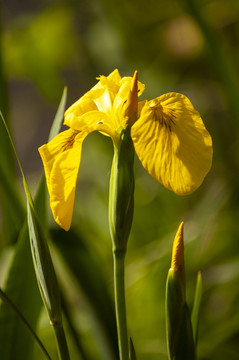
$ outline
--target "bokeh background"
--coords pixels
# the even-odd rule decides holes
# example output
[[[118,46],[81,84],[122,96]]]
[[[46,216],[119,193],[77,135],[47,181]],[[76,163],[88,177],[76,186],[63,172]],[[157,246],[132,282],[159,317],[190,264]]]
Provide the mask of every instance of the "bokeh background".
[[[212,168],[201,187],[190,196],[179,197],[164,188],[148,175],[136,158],[135,165],[136,186],[135,195],[135,215],[128,248],[126,274],[126,289],[129,332],[133,339],[139,360],[167,359],[164,315],[165,283],[169,267],[173,239],[181,220],[185,223],[185,252],[188,304],[192,305],[198,269],[202,273],[203,287],[198,346],[198,359],[205,360],[239,359],[239,198],[238,194],[239,162],[239,0],[207,0],[136,0],[89,0],[85,1],[69,0],[1,0],[1,57],[3,64],[3,79],[7,84],[9,109],[1,109],[7,113],[18,152],[34,193],[44,170],[37,149],[46,141],[64,86],[68,86],[68,107],[95,84],[97,75],[107,75],[117,67],[122,75],[131,76],[136,68],[139,73],[139,80],[147,86],[141,99],[150,99],[172,90],[187,95],[201,115],[214,143],[214,156]],[[99,134],[91,134],[84,143],[73,221],[73,231],[80,237],[77,255],[71,254],[64,239],[59,247],[64,250],[58,255],[59,248],[53,246],[53,255],[62,288],[67,290],[66,303],[70,304],[71,314],[87,359],[112,359],[107,349],[109,338],[103,336],[101,328],[95,319],[91,303],[85,293],[89,274],[81,272],[80,280],[73,276],[64,259],[64,253],[71,259],[75,256],[75,261],[81,261],[86,248],[100,268],[105,287],[111,299],[113,286],[111,244],[108,226],[108,187],[113,150],[111,140]],[[13,244],[1,236],[0,280],[4,282]],[[39,334],[54,358],[55,354],[53,336],[43,311],[39,325]],[[81,359],[76,344],[69,335],[69,340],[73,359]],[[50,227],[61,236],[49,213]],[[7,95],[2,85],[0,91],[1,102]],[[35,359],[41,359],[41,353],[35,348]],[[19,188],[22,192],[21,179],[19,174]],[[88,268],[94,270],[89,261]]]

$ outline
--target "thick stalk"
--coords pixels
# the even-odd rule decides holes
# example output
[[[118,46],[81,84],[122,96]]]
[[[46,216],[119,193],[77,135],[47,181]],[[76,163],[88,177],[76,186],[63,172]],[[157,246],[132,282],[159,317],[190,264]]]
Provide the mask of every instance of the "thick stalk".
[[[125,256],[126,252],[119,251],[115,251],[113,255],[114,263],[114,286],[115,302],[116,316],[118,339],[120,360],[129,360],[129,350],[128,341],[127,326],[126,313],[125,290]]]
[[[125,256],[127,248],[127,244],[133,218],[134,200],[134,174],[133,170],[134,154],[134,149],[130,134],[130,128],[122,129],[117,147],[115,150],[111,173],[109,204],[109,216],[110,230],[112,239],[114,266],[114,281],[115,301],[116,317],[120,358],[120,360],[129,360],[129,353],[127,329],[125,296],[124,279],[124,274]]]

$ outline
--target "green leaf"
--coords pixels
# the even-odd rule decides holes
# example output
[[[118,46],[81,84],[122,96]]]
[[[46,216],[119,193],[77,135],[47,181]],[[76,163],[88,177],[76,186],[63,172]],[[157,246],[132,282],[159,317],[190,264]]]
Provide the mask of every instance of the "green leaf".
[[[45,237],[41,228],[41,223],[45,229],[47,216],[46,203],[46,190],[45,179],[43,178],[40,184],[36,198],[35,209],[34,208],[30,193],[22,167],[18,155],[2,113],[0,113],[5,129],[17,159],[23,177],[23,181],[27,199],[28,211],[29,234],[26,223],[21,232],[8,278],[5,291],[18,310],[22,313],[33,329],[36,329],[37,321],[42,307],[42,303],[37,285],[30,248],[29,235],[30,232],[33,248],[32,252],[35,259],[39,259],[39,252],[37,252],[37,245],[39,245],[39,238]],[[0,310],[0,330],[1,360],[7,360],[16,359],[20,357],[26,359],[32,359],[32,353],[34,341],[25,326],[6,304],[2,302]],[[62,118],[63,108],[62,106],[54,119],[55,129],[52,134],[56,133],[58,128],[56,124]],[[46,256],[43,260],[48,267],[51,262],[50,256]],[[66,90],[65,88],[60,106],[66,99]],[[53,289],[52,295],[55,300],[55,290]],[[16,194],[12,190],[13,200]],[[45,290],[43,283],[43,293]],[[47,247],[46,241],[44,244]],[[42,253],[40,257],[42,260]]]
[[[14,255],[8,276],[5,288],[5,292],[18,309],[25,317],[33,329],[36,329],[39,316],[42,306],[42,302],[37,284],[32,259],[28,231],[26,222],[20,234],[15,250]],[[17,359],[32,360],[32,353],[35,340],[29,333],[29,331],[12,310],[6,303],[1,303],[0,312],[0,333],[1,355],[1,360],[8,360]],[[45,188],[43,180],[39,187],[35,200],[35,205],[41,220],[45,217],[44,210],[39,210],[44,208],[42,204],[45,202]]]
[[[19,159],[16,154],[23,178],[24,187],[27,199],[27,204],[28,224],[32,254],[34,265],[39,287],[42,297],[44,303],[52,325],[60,326],[62,323],[60,293],[53,264],[47,242],[46,236],[44,230],[46,227],[42,228],[33,204],[29,188]],[[60,129],[62,122],[67,96],[67,88],[64,88],[63,94],[49,135],[49,140],[55,136],[56,136]]]
[[[114,307],[112,299],[108,291],[104,277],[102,273],[100,259],[92,253],[80,236],[71,229],[71,230],[67,232],[57,229],[51,230],[51,236],[54,246],[69,269],[74,278],[74,281],[78,283],[81,290],[90,305],[93,315],[97,322],[97,325],[108,346],[107,353],[111,353],[110,359],[118,359],[118,352],[117,331],[116,327]],[[107,359],[105,354],[102,358]]]
[[[38,283],[42,298],[51,322],[53,325],[56,324],[61,325],[62,321],[61,315],[60,294],[53,265],[44,231],[42,229],[36,212],[34,206],[27,181],[14,143],[2,114],[0,115],[4,124],[21,172],[23,180],[23,183],[27,201],[27,219],[33,260]]]
[[[49,360],[51,360],[50,356],[43,344],[33,329],[29,323],[23,315],[11,300],[2,290],[0,287],[0,297],[15,313],[22,322],[23,323],[24,323],[26,327],[34,338],[42,351],[45,357]]]
[[[67,87],[65,87],[63,91],[62,97],[60,103],[55,117],[51,128],[49,136],[48,141],[52,140],[59,132],[61,128],[64,115],[65,108],[66,104],[67,96]]]
[[[14,143],[6,123],[1,113],[0,114],[4,125],[14,152],[22,175],[24,188],[27,202],[27,219],[33,260],[37,279],[39,287],[45,307],[49,316],[52,325],[56,324],[61,326],[62,322],[61,313],[60,294],[52,261],[45,234],[41,227],[33,202],[29,188],[17,151]]]
[[[193,307],[191,317],[192,326],[193,330],[194,342],[196,348],[198,333],[199,314],[201,301],[202,295],[202,279],[201,272],[198,272],[196,288],[195,294]]]
[[[193,335],[191,322],[189,310],[187,303],[184,303],[182,310],[182,315],[180,323],[179,331],[178,336],[178,340],[176,344],[175,351],[175,357],[173,357],[173,359],[178,360],[184,360],[186,359],[191,360],[195,360],[195,349],[193,339]]]
[[[44,233],[42,229],[28,191],[26,186],[26,194],[28,198],[27,208],[28,216],[28,226],[33,260],[38,283],[41,294],[43,301],[51,322],[53,325],[56,324],[61,325],[62,320],[61,315],[61,311],[60,294],[53,265],[46,238]]]
[[[66,295],[62,291],[61,294],[61,298],[62,308],[64,315],[64,317],[67,323],[68,333],[73,341],[75,346],[78,351],[81,360],[87,360],[91,357],[86,353],[81,337],[79,335],[78,331],[75,326],[74,321],[75,320],[73,316],[69,306],[67,306],[67,300],[65,299]]]
[[[130,339],[130,346],[129,348],[130,354],[129,353],[130,357],[129,355],[130,360],[137,360],[136,355],[136,354],[133,342],[131,336]]]

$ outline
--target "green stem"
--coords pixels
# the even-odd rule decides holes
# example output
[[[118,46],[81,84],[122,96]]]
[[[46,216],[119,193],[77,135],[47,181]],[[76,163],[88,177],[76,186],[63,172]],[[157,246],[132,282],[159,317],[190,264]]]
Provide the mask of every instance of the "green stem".
[[[70,360],[70,357],[68,348],[65,335],[64,329],[62,325],[63,324],[59,324],[55,325],[53,323],[53,327],[54,329],[57,342],[58,353],[59,357],[60,360]]]
[[[128,336],[127,331],[126,309],[125,296],[125,283],[124,279],[125,273],[125,256],[126,252],[120,251],[116,251],[113,253],[114,265],[114,282],[115,304],[116,316],[118,339],[120,360],[128,360],[129,358]]]

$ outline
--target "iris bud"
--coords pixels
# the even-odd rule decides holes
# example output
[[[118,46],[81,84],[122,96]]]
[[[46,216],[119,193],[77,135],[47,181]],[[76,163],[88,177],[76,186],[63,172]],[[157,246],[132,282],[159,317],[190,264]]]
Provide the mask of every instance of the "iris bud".
[[[135,152],[130,133],[130,126],[125,129],[122,129],[120,133],[119,140],[114,156],[112,166],[110,182],[109,209],[109,218],[110,230],[113,243],[113,251],[126,251],[128,238],[131,228],[133,218],[134,200],[134,184],[135,184],[133,167],[134,161],[134,154]]]
[[[172,360],[195,360],[195,350],[191,320],[188,306],[186,302],[185,289],[185,279],[184,256],[183,231],[183,223],[181,223],[174,240],[172,256],[171,268],[169,269],[166,286],[166,332],[168,349],[169,359]]]

